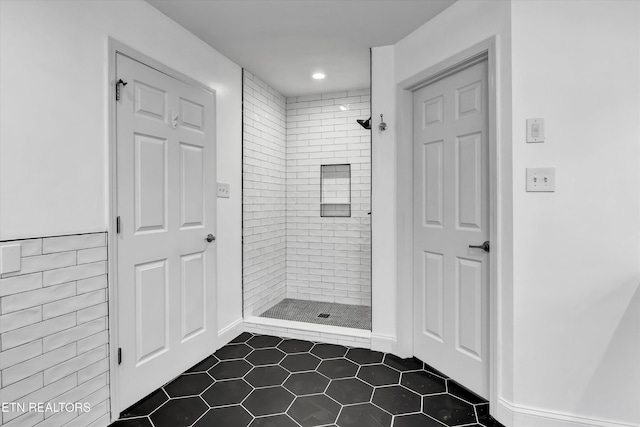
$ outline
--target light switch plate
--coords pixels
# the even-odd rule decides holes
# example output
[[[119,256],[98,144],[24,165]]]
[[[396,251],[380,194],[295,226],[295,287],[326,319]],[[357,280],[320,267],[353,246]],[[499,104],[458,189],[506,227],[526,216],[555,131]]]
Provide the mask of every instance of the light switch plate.
[[[527,119],[527,143],[541,143],[545,141],[545,127],[543,118],[534,118],[532,119]]]
[[[217,195],[218,198],[229,198],[230,196],[230,185],[225,183],[218,183],[217,186],[218,186]]]
[[[0,247],[0,274],[15,272],[21,271],[21,244],[8,244]]]
[[[555,168],[526,168],[526,192],[554,192],[556,187]]]

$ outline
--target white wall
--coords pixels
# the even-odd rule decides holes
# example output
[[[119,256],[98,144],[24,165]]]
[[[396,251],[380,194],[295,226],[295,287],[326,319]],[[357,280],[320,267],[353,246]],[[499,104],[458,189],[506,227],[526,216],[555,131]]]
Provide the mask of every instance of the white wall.
[[[405,202],[412,192],[411,164],[390,165],[411,141],[396,139],[400,126],[411,127],[411,123],[401,123],[402,116],[395,117],[396,87],[399,83],[493,36],[498,36],[497,67],[498,113],[500,126],[496,129],[501,160],[497,168],[500,189],[499,212],[502,240],[493,244],[499,249],[501,261],[497,274],[501,319],[497,339],[500,348],[498,395],[510,402],[512,394],[511,374],[512,370],[511,291],[510,253],[511,201],[511,90],[510,1],[488,1],[457,2],[430,21],[391,47],[373,48],[372,92],[374,118],[383,112],[389,125],[388,133],[374,134],[373,147],[373,209],[374,305],[373,334],[390,334],[392,339],[397,339],[397,353],[406,356],[412,355],[412,272],[407,269],[406,261],[412,258],[411,235],[411,205]],[[397,269],[397,277],[378,281],[375,269],[379,262],[384,263],[384,276]],[[397,305],[398,318],[391,318],[389,305]],[[398,252],[397,267],[391,259]],[[398,246],[394,251],[389,246],[391,241]],[[397,205],[394,213],[390,203]],[[398,292],[391,292],[396,285]]]
[[[518,410],[546,411],[555,416],[583,417],[589,425],[604,425],[608,422],[618,422],[624,425],[640,425],[640,167],[640,3],[624,1],[545,1],[527,2],[513,1],[512,7],[513,73],[514,291],[515,336],[514,357],[514,403]],[[525,167],[551,166],[556,168],[557,191],[549,194],[525,193],[524,188]],[[546,121],[546,142],[542,144],[525,144],[525,119],[542,116]],[[515,425],[544,426],[544,420],[516,416]]]
[[[287,298],[357,305],[371,305],[371,233],[369,212],[371,208],[371,131],[363,129],[355,120],[370,118],[370,89],[358,90],[287,98]],[[320,165],[350,164],[350,217],[320,217]],[[349,109],[344,111],[339,108],[347,105]]]
[[[636,2],[614,1],[458,2],[392,47],[374,49],[373,76],[373,114],[395,102],[388,93],[388,74],[395,73],[395,85],[491,36],[499,35],[498,69],[499,212],[503,237],[496,245],[502,253],[499,266],[498,347],[497,398],[491,412],[508,426],[545,427],[600,425],[639,426],[640,415],[636,404],[640,399],[640,183],[639,153],[640,69],[640,5]],[[374,208],[373,255],[385,252],[384,243],[376,238],[392,228],[402,253],[403,207],[399,205],[396,222],[376,225],[376,197],[388,197],[377,192],[376,182],[384,178],[375,161],[386,148],[374,134],[373,201]],[[553,166],[557,168],[557,192],[548,194],[524,192],[525,167]],[[545,117],[548,141],[543,144],[525,144],[525,119],[532,117]],[[403,330],[411,321],[400,313],[397,333],[399,352],[403,352]],[[407,281],[400,281],[398,286],[399,310],[407,309]],[[374,274],[374,333],[377,288]],[[393,69],[383,62],[395,57]],[[404,179],[400,169],[396,179]],[[391,128],[403,123],[390,123]]]
[[[411,330],[399,327],[396,320],[398,311],[407,308],[397,307],[397,264],[396,253],[397,249],[396,216],[396,143],[395,139],[396,121],[394,46],[372,48],[372,117],[378,118],[383,113],[387,128],[384,132],[378,129],[374,119],[372,135],[372,270],[372,331],[371,348],[380,351],[393,352],[402,356],[410,356],[413,352],[398,347],[396,342],[411,338]]]
[[[286,135],[286,98],[248,71],[244,69],[243,104],[243,279],[244,314],[245,318],[261,314],[285,298],[286,292]]]
[[[231,199],[218,199],[218,239],[219,327],[223,328],[241,317],[241,69],[233,63],[143,1],[90,1],[1,1],[0,6],[0,156],[0,240],[100,231],[107,230],[108,184],[108,165],[107,36],[112,37],[216,90],[217,94],[217,147],[218,181],[231,183]]]

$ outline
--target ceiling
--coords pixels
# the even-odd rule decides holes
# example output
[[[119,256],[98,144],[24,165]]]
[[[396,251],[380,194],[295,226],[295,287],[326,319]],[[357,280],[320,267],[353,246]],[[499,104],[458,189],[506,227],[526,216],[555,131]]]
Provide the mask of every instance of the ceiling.
[[[285,96],[293,96],[369,87],[369,48],[394,44],[456,1],[454,0],[146,0],[152,5],[233,61],[256,75]],[[319,70],[328,76],[323,80],[313,80],[310,75]]]

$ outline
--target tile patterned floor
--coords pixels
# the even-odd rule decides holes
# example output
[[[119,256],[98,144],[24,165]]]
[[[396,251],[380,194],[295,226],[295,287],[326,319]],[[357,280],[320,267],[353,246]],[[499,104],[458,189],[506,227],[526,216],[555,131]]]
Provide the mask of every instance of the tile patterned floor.
[[[286,320],[291,320],[310,323],[370,330],[371,328],[371,306],[366,306],[352,305],[304,300],[290,299],[285,299],[264,312],[258,317],[272,318]],[[320,314],[328,314],[328,317],[319,317]]]
[[[401,359],[396,356],[364,349],[247,333],[243,333],[226,346],[122,413],[112,427],[324,427],[383,427],[502,426],[489,416],[488,403],[444,375],[416,359]]]

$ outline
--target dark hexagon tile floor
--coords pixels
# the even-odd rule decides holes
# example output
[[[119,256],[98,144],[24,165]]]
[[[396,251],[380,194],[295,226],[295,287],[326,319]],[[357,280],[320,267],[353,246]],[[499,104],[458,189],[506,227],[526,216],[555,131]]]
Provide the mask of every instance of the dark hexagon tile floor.
[[[504,427],[489,415],[488,402],[463,387],[442,373],[414,358],[402,359],[396,356],[368,350],[244,332],[213,354],[120,414],[121,418],[110,427],[211,427],[440,427],[469,426]]]
[[[257,388],[280,385],[289,377],[290,373],[283,368],[277,365],[273,365],[271,366],[259,366],[253,369],[245,376],[245,380],[250,383],[253,387]]]
[[[195,423],[194,427],[228,426],[247,427],[253,418],[246,410],[246,409],[239,405],[233,405],[233,406],[213,408],[206,412],[206,414]]]
[[[373,391],[373,387],[356,378],[347,378],[333,381],[325,393],[338,402],[344,405],[369,402]]]
[[[223,406],[227,405],[240,404],[249,394],[253,389],[244,379],[236,379],[235,380],[221,381],[215,383],[202,394],[202,398],[207,402],[210,407]]]
[[[287,412],[291,418],[298,422],[302,427],[322,426],[334,423],[342,406],[324,394],[318,394],[309,396],[297,397],[291,407]]]

